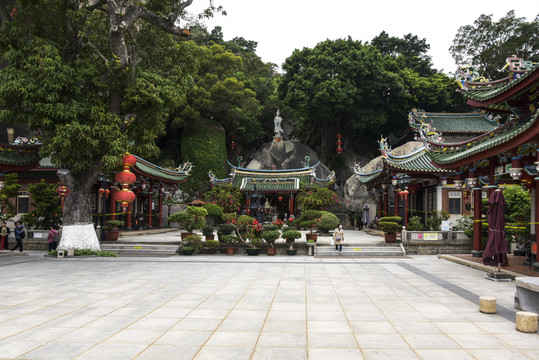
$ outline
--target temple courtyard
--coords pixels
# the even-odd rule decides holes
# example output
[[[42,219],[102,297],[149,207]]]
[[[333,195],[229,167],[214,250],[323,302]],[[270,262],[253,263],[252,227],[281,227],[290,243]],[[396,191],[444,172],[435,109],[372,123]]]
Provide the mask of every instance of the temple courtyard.
[[[306,256],[285,256],[204,255],[155,258],[47,258],[40,252],[30,252],[28,256],[0,257],[0,359],[250,359],[460,359],[539,359],[539,335],[515,331],[514,282],[495,282],[484,279],[485,272],[430,255],[391,257],[349,258],[317,258]],[[494,296],[497,300],[497,314],[482,314],[478,306],[480,296]]]

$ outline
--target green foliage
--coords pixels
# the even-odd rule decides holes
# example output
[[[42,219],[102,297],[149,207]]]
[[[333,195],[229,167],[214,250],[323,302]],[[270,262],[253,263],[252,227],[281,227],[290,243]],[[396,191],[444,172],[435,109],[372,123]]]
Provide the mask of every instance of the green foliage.
[[[199,251],[202,247],[202,240],[201,236],[192,234],[186,237],[182,240],[183,245],[184,245],[183,249],[187,250],[188,249],[193,249],[191,250]]]
[[[307,210],[302,213],[302,215],[295,220],[295,223],[304,228],[309,228],[311,233],[312,233],[312,231],[313,227],[317,227],[320,221],[322,216],[322,212],[321,211],[313,210]]]
[[[278,225],[270,224],[265,224],[263,227],[264,231],[277,230],[280,228]]]
[[[107,220],[106,223],[106,225],[102,228],[108,231],[114,230],[118,230],[118,227],[122,226],[124,224],[123,221],[119,220]]]
[[[399,232],[401,229],[401,225],[395,222],[384,221],[380,221],[379,224],[379,225],[381,229],[384,233],[391,234]]]
[[[233,187],[228,185],[229,186],[217,186],[213,187],[208,191],[204,195],[204,200],[208,203],[215,204],[222,208],[224,213],[232,213],[239,212],[241,204],[244,200],[244,196],[239,189]]]
[[[219,224],[218,227],[218,234],[222,239],[222,235],[227,235],[231,234],[234,230],[234,225],[230,224]]]
[[[492,15],[482,15],[474,21],[473,25],[467,25],[460,27],[449,50],[456,63],[462,65],[472,64],[478,67],[479,73],[493,80],[505,77],[500,69],[504,66],[507,58],[514,54],[526,60],[536,61],[539,54],[539,39],[537,32],[539,21],[538,17],[527,23],[525,18],[517,18],[513,10],[497,21],[493,20]],[[537,15],[532,13],[529,15]]]
[[[215,250],[218,250],[220,247],[220,242],[216,240],[206,240],[205,244],[207,248]]]
[[[231,244],[237,243],[239,241],[239,237],[234,235],[225,235],[221,236],[221,238],[223,241],[228,243]]]
[[[209,236],[213,235],[214,229],[215,231],[214,227],[213,227],[209,225],[205,225],[201,230],[204,236]]]
[[[23,216],[21,220],[33,229],[50,229],[50,227],[59,228],[62,223],[61,218],[62,212],[61,205],[61,201],[56,191],[60,183],[52,184],[46,184],[43,178],[39,183],[30,184],[28,189],[31,195],[32,201],[31,205],[35,208],[30,213]]]
[[[441,225],[442,221],[448,220],[450,216],[446,211],[440,210],[433,210],[430,215],[427,219],[427,224],[430,230],[436,231],[440,231],[441,229]]]
[[[208,212],[205,208],[196,206],[188,206],[186,210],[187,212],[191,214],[195,217],[197,221],[199,221],[205,218],[206,215],[207,217]]]
[[[311,189],[301,189],[297,197],[297,204],[305,210],[326,210],[330,207],[338,203],[338,198],[337,194],[333,191],[324,187],[319,188]]]
[[[323,211],[322,214],[321,219],[318,225],[318,227],[322,232],[326,233],[333,229],[335,229],[339,224],[339,220],[336,215],[333,214],[325,211]]]
[[[234,211],[234,213],[225,213],[221,215],[222,220],[226,222],[227,223],[231,223],[237,219],[237,215]]]
[[[4,175],[4,187],[0,191],[0,221],[4,222],[9,220],[16,215],[17,211],[16,205],[11,200],[16,198],[21,187],[18,182],[18,173],[8,173]]]
[[[187,232],[191,233],[194,229],[201,228],[205,225],[205,220],[202,218],[196,218],[195,215],[187,210],[170,215],[168,220],[171,222],[179,223],[181,227],[183,227]]]
[[[474,216],[465,214],[463,215],[458,220],[457,218],[456,224],[457,225],[453,226],[453,230],[458,231],[463,231],[465,235],[469,237],[469,238],[473,238],[473,228],[474,220],[473,222],[473,217]]]
[[[209,216],[220,216],[223,214],[223,210],[218,205],[214,204],[208,204],[204,205],[205,210],[206,209]]]
[[[233,220],[232,222],[236,227],[241,236],[245,238],[249,238],[258,237],[262,231],[262,225],[255,219],[249,216],[245,215],[241,215],[235,221]]]
[[[281,237],[287,240],[293,240],[301,238],[302,235],[300,231],[291,229],[289,230],[284,231]]]
[[[88,249],[74,249],[74,256],[90,256],[111,257],[119,257],[117,256],[119,255],[114,252],[110,251],[96,251]],[[57,256],[58,251],[56,250],[52,250],[48,252],[48,255],[55,256]]]
[[[262,233],[262,237],[272,248],[274,243],[280,236],[280,232],[277,230],[270,230],[266,231],[263,231]]]
[[[260,247],[262,244],[262,239],[257,237],[250,239],[250,243],[253,248],[260,248]]]
[[[505,220],[506,240],[509,242],[515,242],[522,247],[529,237],[530,233],[531,203],[531,198],[530,193],[519,186],[509,186],[504,189],[503,194],[506,202],[505,213]]]
[[[395,222],[399,224],[402,222],[402,217],[396,216],[386,216],[388,217],[383,217],[379,220],[382,222]]]
[[[423,225],[422,218],[419,216],[412,216],[408,222],[407,230],[412,231],[422,231],[424,227]]]

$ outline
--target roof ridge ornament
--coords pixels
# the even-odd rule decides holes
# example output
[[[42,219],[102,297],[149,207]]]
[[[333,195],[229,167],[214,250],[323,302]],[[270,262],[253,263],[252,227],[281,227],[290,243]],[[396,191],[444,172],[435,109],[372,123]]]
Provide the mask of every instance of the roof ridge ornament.
[[[195,166],[188,160],[183,164],[180,164],[177,169],[178,172],[182,172],[186,174],[187,176],[193,170],[191,169]]]
[[[388,155],[392,153],[392,151],[393,151],[391,147],[388,143],[387,140],[387,136],[385,139],[382,134],[381,137],[381,139],[377,141],[380,145],[379,151],[380,150],[383,157],[387,158]]]

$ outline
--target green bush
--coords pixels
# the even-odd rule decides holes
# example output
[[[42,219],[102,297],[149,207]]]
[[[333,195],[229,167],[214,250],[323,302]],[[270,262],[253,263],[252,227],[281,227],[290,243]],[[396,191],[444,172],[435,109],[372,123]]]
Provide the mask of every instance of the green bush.
[[[427,223],[430,229],[431,230],[436,231],[440,231],[441,229],[441,225],[442,221],[448,220],[450,216],[448,213],[442,210],[433,210],[427,220]]]
[[[424,227],[423,228],[422,218],[419,216],[412,216],[408,222],[407,230],[412,231],[422,231]]]
[[[220,242],[216,240],[206,240],[206,246],[207,248],[216,250],[220,248]]]
[[[231,244],[237,243],[239,241],[239,237],[234,235],[225,235],[221,236],[221,238],[223,241],[228,243]]]
[[[473,228],[474,220],[473,222],[473,217],[474,216],[465,214],[460,218],[456,220],[456,225],[453,226],[453,230],[456,231],[463,231],[465,235],[469,237],[469,238],[473,238]]]
[[[202,240],[201,236],[197,235],[190,235],[188,236],[182,240],[183,245],[184,245],[183,249],[186,250],[193,250],[197,251],[201,249],[202,247]]]
[[[209,236],[213,235],[214,229],[213,227],[209,225],[205,225],[201,230],[204,236]]]
[[[312,234],[312,231],[313,227],[317,227],[320,221],[322,216],[322,212],[321,211],[313,210],[305,210],[302,215],[296,219],[295,223],[304,228],[309,228]]]
[[[271,224],[267,224],[263,226],[263,230],[265,231],[278,230],[280,227],[277,225]]]
[[[223,214],[223,210],[218,205],[214,204],[208,204],[204,205],[205,210],[206,208],[207,214],[207,215],[212,216],[220,216]]]
[[[106,224],[103,228],[105,230],[109,231],[113,230],[117,230],[118,228],[119,227],[123,225],[123,221],[119,220],[108,220],[107,219]]]
[[[219,224],[218,226],[218,230],[217,232],[218,236],[229,235],[234,231],[234,226],[231,224]]]
[[[271,230],[267,231],[264,231],[262,234],[262,238],[272,247],[273,247],[273,243],[280,237],[280,232],[277,230]]]
[[[399,224],[402,223],[402,217],[398,216],[388,216],[386,217],[382,217],[380,220],[380,222],[395,222]]]
[[[169,221],[172,222],[179,223],[181,227],[185,229],[189,233],[193,232],[194,229],[201,228],[205,225],[205,221],[203,217],[201,218],[194,215],[193,211],[186,210],[173,214],[169,217]],[[200,209],[205,211],[205,209],[201,208]],[[193,208],[195,207],[187,207],[189,208]]]
[[[261,239],[257,237],[251,239],[250,243],[253,248],[260,248],[262,244],[262,239]]]
[[[117,256],[119,255],[114,252],[110,251],[96,251],[88,249],[74,249],[74,256],[90,256],[111,257],[119,257]],[[57,256],[58,251],[56,250],[52,250],[48,252],[48,255]]]
[[[235,213],[223,213],[221,216],[222,220],[225,222],[231,222],[236,220],[237,218],[237,214]]]
[[[395,222],[385,222],[381,221],[380,220],[379,225],[381,229],[384,233],[391,234],[399,232],[401,229],[401,225]]]
[[[324,233],[326,233],[336,228],[339,224],[339,220],[336,215],[333,214],[325,211],[323,211],[322,214],[321,219],[318,225],[318,228]]]

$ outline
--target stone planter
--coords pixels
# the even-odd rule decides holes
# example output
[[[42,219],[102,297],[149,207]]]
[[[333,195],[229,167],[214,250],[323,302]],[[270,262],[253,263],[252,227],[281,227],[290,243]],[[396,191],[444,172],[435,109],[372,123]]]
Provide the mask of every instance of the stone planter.
[[[189,249],[187,250],[183,249],[182,252],[183,255],[192,255],[194,253],[194,249]]]
[[[297,249],[288,249],[286,250],[288,255],[293,256],[297,254]]]
[[[395,233],[384,233],[385,241],[387,243],[394,243],[396,242],[397,234]]]

